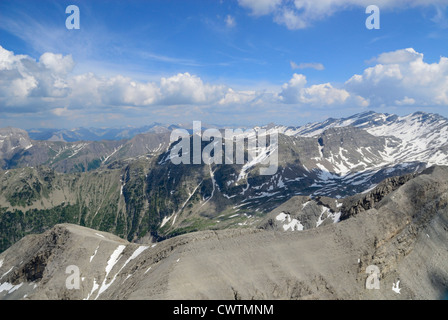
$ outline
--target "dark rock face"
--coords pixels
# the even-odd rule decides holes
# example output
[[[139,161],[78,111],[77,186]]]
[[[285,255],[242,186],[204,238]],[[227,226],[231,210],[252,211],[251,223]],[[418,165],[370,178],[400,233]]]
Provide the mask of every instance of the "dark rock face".
[[[70,236],[69,231],[61,226],[57,226],[52,229],[41,239],[36,243],[31,245],[31,251],[35,250],[31,259],[25,263],[24,263],[11,274],[9,281],[14,285],[24,282],[38,283],[44,278],[44,274],[47,268],[48,264],[54,256],[60,254],[61,249],[62,251],[68,245],[67,242]]]
[[[411,179],[415,178],[416,174],[407,174],[407,175],[395,177],[387,178],[371,191],[364,195],[357,195],[344,199],[343,204],[341,211],[342,211],[341,220],[345,220],[352,216],[364,211],[374,208],[381,200],[389,194],[397,189]]]

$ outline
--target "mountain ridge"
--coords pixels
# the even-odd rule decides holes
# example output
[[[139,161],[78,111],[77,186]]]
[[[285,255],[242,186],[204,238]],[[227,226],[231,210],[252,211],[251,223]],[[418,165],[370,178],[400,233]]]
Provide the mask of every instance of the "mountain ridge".
[[[33,140],[49,140],[52,136],[65,135],[69,138],[64,142],[92,141],[129,139],[138,134],[153,132],[157,130],[171,130],[175,128],[186,129],[191,129],[191,124],[169,124],[157,122],[150,123],[152,124],[137,127],[133,126],[115,127],[108,128],[106,127],[80,127],[68,129],[52,128],[37,128],[25,129]],[[283,130],[299,131],[303,135],[308,133],[308,131],[324,124],[329,125],[333,124],[335,125],[346,122],[359,127],[359,124],[367,125],[369,123],[364,120],[374,116],[379,117],[377,121],[393,121],[399,118],[404,118],[419,115],[433,117],[437,119],[446,120],[444,116],[434,113],[418,111],[402,116],[386,113],[379,113],[373,110],[369,110],[355,114],[351,116],[343,118],[335,118],[331,117],[321,122],[311,122],[298,126],[285,126],[280,124],[272,123],[261,125],[255,125],[252,127],[269,128],[284,128]],[[241,128],[241,126],[235,125],[211,125],[203,123],[203,128],[216,128],[220,129],[229,128]],[[376,122],[371,119],[371,124]],[[248,126],[243,126],[243,128],[248,128]],[[84,131],[87,135],[82,135]],[[89,135],[91,139],[86,138]],[[67,133],[72,132],[72,135]]]
[[[282,220],[290,222],[292,229],[308,228],[317,224],[325,225],[345,216],[339,211],[331,207],[337,205],[318,201],[326,197],[340,199],[371,191],[384,179],[421,172],[433,164],[448,165],[448,150],[445,136],[448,132],[446,121],[435,116],[418,113],[402,119],[391,115],[383,117],[371,112],[351,117],[349,123],[343,119],[339,122],[348,126],[324,125],[327,130],[313,126],[315,134],[308,130],[308,136],[302,136],[290,131],[280,132],[278,142],[278,171],[270,176],[260,175],[261,162],[254,161],[250,164],[210,165],[204,163],[197,165],[175,165],[169,160],[173,144],[168,143],[169,133],[150,133],[137,135],[130,140],[74,143],[38,141],[27,138],[23,129],[18,136],[4,137],[0,147],[9,158],[3,159],[6,164],[0,174],[0,244],[3,251],[26,234],[43,232],[58,223],[70,222],[119,235],[133,242],[148,238],[163,239],[194,231],[252,227],[258,225],[274,210],[296,196],[313,198],[313,205],[306,209],[304,221],[286,213]],[[404,140],[401,131],[413,134],[415,138],[426,137],[427,144]],[[263,159],[269,151],[265,148],[258,148],[258,158]],[[271,125],[266,134],[275,132],[280,129]],[[376,123],[373,127],[363,128],[363,123]],[[378,133],[397,132],[398,137]],[[372,121],[378,118],[388,122]],[[356,121],[360,127],[351,126]]]

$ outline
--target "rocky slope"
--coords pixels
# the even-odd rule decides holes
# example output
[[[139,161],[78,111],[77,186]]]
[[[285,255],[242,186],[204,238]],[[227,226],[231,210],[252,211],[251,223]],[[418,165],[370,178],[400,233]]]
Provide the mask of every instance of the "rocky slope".
[[[448,167],[433,167],[417,175],[386,181],[370,193],[342,200],[323,198],[307,205],[316,209],[320,206],[328,206],[334,209],[341,208],[341,221],[302,231],[280,228],[275,230],[250,228],[238,230],[206,231],[179,236],[158,243],[134,244],[109,234],[73,225],[61,224],[42,234],[27,236],[0,255],[0,296],[4,299],[440,299],[448,287]],[[367,268],[374,264],[379,270],[380,289],[366,289]],[[296,198],[282,209],[293,211],[310,201],[305,198]],[[73,266],[79,269],[79,289],[68,289],[74,282]]]

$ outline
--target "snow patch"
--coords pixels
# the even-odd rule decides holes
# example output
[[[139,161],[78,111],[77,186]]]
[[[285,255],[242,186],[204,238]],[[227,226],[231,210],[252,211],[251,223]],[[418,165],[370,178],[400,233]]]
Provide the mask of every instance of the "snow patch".
[[[14,265],[13,268],[12,266],[10,270],[9,270],[0,277],[0,280],[8,274],[14,269]]]
[[[291,215],[286,213],[282,212],[278,215],[277,214],[276,220],[282,222],[284,231],[289,231],[287,230],[296,231],[303,231],[304,227],[299,220],[295,219],[291,219]]]
[[[392,290],[398,294],[401,294],[401,288],[399,288],[399,286],[400,280],[399,280],[395,283],[393,283]]]
[[[90,293],[89,293],[85,299],[85,300],[89,300],[89,299],[98,288],[99,288],[99,284],[97,283],[96,282],[95,277],[93,280],[93,285]]]
[[[114,281],[116,277],[116,275],[107,285],[107,278],[110,272],[115,265],[119,260],[121,257],[122,252],[123,252],[126,247],[126,246],[123,245],[119,245],[116,249],[111,255],[107,263],[105,270],[106,273],[102,284],[100,288],[99,289],[96,299],[105,291],[107,290]]]
[[[91,263],[93,259],[96,255],[99,248],[99,244],[98,246],[95,250],[94,254],[90,257],[90,261]]]
[[[119,146],[121,147],[115,148],[114,149],[114,150],[110,155],[106,156],[106,157],[102,162],[103,164],[107,162],[107,160],[111,157],[123,147],[123,145]]]
[[[170,217],[164,217],[161,224],[160,228],[163,228],[166,223],[170,220],[172,216],[168,216]]]
[[[17,284],[19,285],[14,285],[10,283],[6,282],[0,285],[0,293],[4,291],[7,291],[9,295],[10,294],[19,289],[23,284],[24,283]]]

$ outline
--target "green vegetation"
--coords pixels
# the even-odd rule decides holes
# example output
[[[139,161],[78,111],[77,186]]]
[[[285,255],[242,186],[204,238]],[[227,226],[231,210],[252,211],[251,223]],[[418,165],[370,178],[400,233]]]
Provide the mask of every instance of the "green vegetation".
[[[100,159],[95,159],[91,161],[87,164],[87,171],[90,171],[95,170],[99,168],[100,168],[100,167],[102,163]]]
[[[87,171],[85,169],[85,167],[83,163],[77,163],[79,164],[75,164],[73,167],[72,171],[75,172],[83,172]]]
[[[188,218],[182,222],[182,226],[172,231],[167,234],[167,237],[172,237],[188,233],[199,231],[216,229],[216,222],[212,220],[200,218],[194,217],[196,218]]]
[[[78,205],[68,205],[62,204],[51,209],[45,210],[41,210],[33,209],[26,212],[26,214],[20,210],[9,211],[4,208],[0,209],[0,252],[3,251],[26,235],[36,233],[41,233],[47,230],[57,224],[64,223],[70,223],[77,224],[79,217],[80,209]]]
[[[11,194],[7,198],[11,206],[19,207],[18,206],[24,207],[32,205],[35,201],[41,199],[40,193],[41,189],[41,185],[38,181],[34,181],[31,187],[28,183],[24,183],[21,187],[19,187]]]

